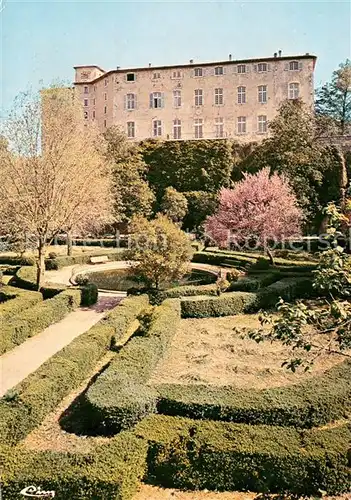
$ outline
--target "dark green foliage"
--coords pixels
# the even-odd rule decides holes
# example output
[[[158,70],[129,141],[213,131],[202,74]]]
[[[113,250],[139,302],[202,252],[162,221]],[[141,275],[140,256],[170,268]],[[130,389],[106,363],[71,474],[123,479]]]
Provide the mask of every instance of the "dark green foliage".
[[[0,289],[0,296],[4,301],[0,300],[0,320],[10,319],[14,319],[14,316],[25,310],[34,306],[43,299],[41,293],[32,291],[22,290],[15,287],[5,286]]]
[[[5,265],[0,265],[0,272],[4,275],[14,275],[17,271],[19,268],[20,267],[15,265],[11,265],[3,264]]]
[[[312,279],[308,277],[294,277],[290,278],[285,278],[274,283],[259,291],[258,296],[258,301],[259,307],[264,308],[272,307],[276,305],[281,297],[285,301],[290,301],[296,298],[309,297],[312,295],[313,290],[312,283]]]
[[[255,292],[262,288],[266,287],[271,284],[280,279],[280,272],[278,271],[276,272],[272,272],[256,274],[252,274],[241,277],[236,281],[231,282],[228,292],[232,291]]]
[[[348,466],[348,446],[351,436],[350,430],[347,425],[328,430],[302,431],[278,427],[262,426],[252,426],[206,421],[196,421],[174,417],[152,416],[139,423],[136,429],[136,434],[149,441],[148,470],[148,479],[163,486],[184,489],[203,489],[225,491],[242,490],[246,491],[292,493],[303,495],[316,495],[322,490],[332,494],[348,491],[350,483],[350,470]]]
[[[1,330],[1,338],[0,355],[20,344],[29,337],[31,337],[42,331],[50,325],[59,321],[64,318],[67,314],[80,305],[81,297],[81,290],[68,289],[62,292],[50,299],[43,301],[40,292],[26,292],[26,294],[38,293],[40,297],[39,301],[37,296],[33,297],[35,300],[32,306],[28,302],[24,302],[28,307],[16,312],[16,317],[13,314],[6,316],[6,320],[2,321]]]
[[[87,283],[87,284],[81,287],[81,306],[85,306],[86,307],[92,305],[96,303],[98,299],[98,289],[96,285],[92,283]]]
[[[18,256],[0,255],[0,264],[7,264],[17,266],[34,266],[36,261],[34,257],[22,257]]]
[[[73,265],[84,264],[89,264],[92,256],[100,256],[107,255],[110,261],[115,261],[124,260],[125,256],[123,250],[117,250],[112,252],[104,253],[103,249],[100,251],[96,251],[91,253],[87,253],[71,256],[60,256],[54,259],[46,259],[45,264],[47,270],[57,270],[67,266]]]
[[[257,389],[248,390],[231,387],[215,387],[200,385],[158,385],[157,389],[160,395],[158,407],[159,413],[189,417],[199,419],[221,420],[249,424],[263,424],[307,428],[316,427],[348,415],[351,393],[351,364],[348,360],[325,372],[298,384],[261,390]]]
[[[112,434],[131,427],[147,415],[156,411],[158,392],[153,388],[145,384],[159,360],[163,357],[168,346],[177,330],[180,318],[179,301],[175,300],[168,300],[154,310],[147,333],[144,337],[135,337],[127,344],[98,379],[87,391],[84,396],[85,401],[84,408],[85,417],[90,427],[87,431],[105,434]]]
[[[181,192],[196,191],[207,191],[215,194],[223,186],[229,185],[233,162],[231,147],[231,142],[224,140],[175,141],[160,141],[148,140],[141,143],[140,148],[142,156],[148,167],[147,178],[151,186],[155,191],[158,201],[160,201],[166,188],[170,186]]]
[[[40,486],[42,490],[49,491],[55,490],[55,500],[98,500],[131,500],[136,491],[145,471],[147,448],[147,442],[128,433],[124,433],[119,436],[110,440],[108,444],[98,445],[88,454],[25,450],[17,448],[3,447],[0,451],[0,458],[2,474],[2,492],[6,500],[18,500],[21,489],[33,485]]]
[[[177,298],[189,296],[204,295],[211,295],[215,296],[218,295],[218,287],[214,282],[213,284],[199,285],[192,285],[175,287],[164,291],[160,291],[158,295],[158,300],[160,301],[164,300],[168,298]]]
[[[204,191],[189,191],[182,194],[186,197],[188,204],[188,211],[183,221],[183,229],[193,230],[199,228],[204,222],[207,217],[211,215],[215,212],[218,205],[218,197],[217,193],[212,193]]]
[[[233,292],[229,293],[224,293],[217,297],[209,297],[203,296],[184,298],[181,301],[181,312],[183,318],[199,318],[224,316],[240,314],[257,310],[257,299],[256,294],[243,292]]]
[[[0,401],[0,438],[2,444],[15,444],[42,422],[46,415],[55,408],[58,403],[74,389],[78,387],[91,372],[99,360],[110,348],[114,336],[122,338],[131,323],[148,302],[146,297],[142,296],[126,299],[127,304],[123,307],[124,302],[111,311],[108,315],[86,332],[75,339],[67,346],[53,356],[19,384],[5,395]]]
[[[127,239],[123,238],[124,239],[120,238],[105,238],[89,239],[73,238],[73,246],[82,246],[86,247],[95,246],[93,247],[100,246],[101,248],[101,252],[103,252],[104,248],[119,247],[123,248],[127,247],[127,243],[128,243]],[[54,240],[55,245],[67,245],[67,237],[61,237]]]
[[[29,290],[37,290],[36,277],[36,270],[34,266],[21,266],[18,270],[14,276],[13,276],[9,282],[10,285]]]

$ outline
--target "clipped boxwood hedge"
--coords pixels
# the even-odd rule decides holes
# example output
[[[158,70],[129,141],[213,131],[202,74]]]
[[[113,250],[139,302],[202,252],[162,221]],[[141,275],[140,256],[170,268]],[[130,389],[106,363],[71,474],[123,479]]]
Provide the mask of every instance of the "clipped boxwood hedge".
[[[296,298],[310,297],[313,293],[313,287],[312,278],[306,277],[294,277],[290,278],[287,278],[277,281],[266,287],[259,290],[258,295],[259,308],[267,308],[275,306],[281,297],[286,301],[290,301]]]
[[[257,297],[255,293],[241,292],[228,292],[216,297],[199,296],[182,298],[181,303],[181,313],[183,318],[196,318],[215,317],[233,315],[249,312],[257,309]]]
[[[155,484],[182,489],[232,491],[237,490],[278,493],[292,493],[305,496],[318,494],[322,490],[330,494],[336,494],[349,491],[350,486],[349,447],[351,436],[351,429],[346,425],[326,430],[317,430],[305,431],[268,426],[252,426],[209,421],[197,421],[179,418],[154,415],[139,423],[135,430],[136,434],[149,442],[148,467],[148,480]]]
[[[73,265],[86,264],[90,264],[92,256],[102,256],[107,255],[109,261],[119,261],[125,259],[125,251],[121,249],[111,252],[112,251],[107,252],[103,250],[92,252],[71,256],[59,256],[53,259],[45,259],[45,266],[47,270],[58,270],[64,267]]]
[[[277,272],[266,272],[255,275],[245,276],[240,278],[236,281],[231,282],[230,286],[228,291],[235,291],[254,292],[271,284],[280,279],[280,275],[279,271]]]
[[[155,389],[146,385],[148,379],[159,360],[163,357],[169,344],[177,330],[180,318],[179,300],[174,299],[168,299],[160,306],[156,308],[152,316],[147,334],[143,337],[135,337],[125,346],[108,367],[88,389],[84,395],[84,414],[91,427],[86,430],[104,434],[112,434],[131,427],[137,422],[149,414],[155,412],[158,395]]]
[[[0,355],[20,344],[29,337],[31,337],[42,331],[50,325],[59,321],[65,317],[70,312],[79,306],[81,301],[81,291],[78,289],[67,289],[54,297],[54,298],[42,301],[42,296],[40,292],[25,292],[25,294],[39,294],[41,302],[38,302],[38,297],[32,307],[27,308],[15,316],[7,316],[7,320],[2,321],[1,332]]]
[[[0,295],[4,297],[5,301],[0,303],[0,321],[4,320],[8,318],[12,318],[19,313],[24,310],[30,308],[34,306],[43,300],[42,294],[39,292],[29,291],[10,286],[3,286],[0,290]]]
[[[235,259],[244,259],[248,258],[253,259],[256,263],[256,259],[265,260],[269,263],[269,259],[263,253],[257,252],[245,252],[225,250],[214,249],[210,248],[210,253],[217,255],[221,255],[225,258],[229,257]],[[275,266],[280,268],[281,266],[292,267],[303,267],[308,268],[311,270],[316,269],[317,263],[310,260],[304,260],[306,261],[295,259],[288,259],[280,257],[274,257],[274,262]]]
[[[0,448],[0,457],[2,473],[1,481],[4,500],[18,500],[21,489],[33,485],[40,486],[41,490],[50,491],[55,491],[55,500],[89,500],[103,499],[108,500],[131,500],[137,490],[146,468],[147,443],[139,438],[129,433],[124,433],[108,441],[108,444],[98,445],[88,454],[45,451],[37,451],[6,447]]]
[[[251,424],[261,424],[310,428],[347,416],[350,408],[351,392],[351,362],[347,360],[322,374],[319,374],[308,380],[297,384],[261,390],[255,389],[246,390],[233,387],[217,387],[201,385],[191,385],[163,384],[156,387],[160,395],[158,406],[158,411],[163,414],[184,416],[199,419],[209,419]]]
[[[0,265],[4,264],[8,264],[14,266],[34,266],[36,261],[34,257],[24,257],[8,255],[0,255]]]
[[[125,314],[125,309],[119,305],[104,318],[86,332],[75,339],[67,346],[53,356],[19,384],[8,392],[0,401],[0,443],[13,444],[25,437],[29,432],[39,425],[48,413],[54,409],[61,400],[82,383],[101,358],[110,348],[113,336],[118,335],[122,337],[125,333],[122,329],[127,328],[148,302],[147,297],[142,297],[129,298],[128,315],[128,321],[119,321],[119,317]],[[132,300],[134,305],[135,316],[131,319]]]

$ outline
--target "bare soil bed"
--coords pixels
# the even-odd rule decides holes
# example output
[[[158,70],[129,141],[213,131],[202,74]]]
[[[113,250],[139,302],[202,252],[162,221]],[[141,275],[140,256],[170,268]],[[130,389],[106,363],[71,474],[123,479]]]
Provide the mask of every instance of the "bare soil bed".
[[[243,330],[258,328],[260,324],[257,315],[238,315],[224,318],[192,319],[181,320],[181,326],[174,339],[167,355],[157,367],[148,384],[207,384],[219,386],[230,385],[239,388],[250,389],[248,388],[262,389],[299,383],[304,379],[325,371],[343,360],[342,356],[336,355],[322,356],[315,361],[314,367],[311,371],[306,373],[301,370],[294,374],[281,366],[284,361],[297,356],[297,351],[293,351],[279,342],[263,342],[259,344],[248,338],[242,338],[242,333],[233,331],[235,327]],[[322,340],[320,335],[318,341]]]

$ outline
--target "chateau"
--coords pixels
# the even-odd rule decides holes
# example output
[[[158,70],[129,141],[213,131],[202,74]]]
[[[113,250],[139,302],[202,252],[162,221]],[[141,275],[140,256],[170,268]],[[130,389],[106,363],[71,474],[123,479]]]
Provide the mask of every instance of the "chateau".
[[[187,64],[182,65],[134,68],[123,69],[119,67],[113,70],[105,71],[97,66],[75,66],[75,87],[82,101],[85,120],[95,120],[101,131],[113,125],[120,126],[131,140],[140,140],[152,137],[156,138],[176,140],[227,138],[235,138],[243,142],[259,141],[267,135],[267,123],[274,118],[281,103],[287,99],[302,98],[308,105],[313,106],[314,93],[313,76],[317,57],[309,54],[286,57],[279,52],[272,57],[242,60],[234,60],[230,54],[228,60],[208,63],[196,63],[192,60]]]

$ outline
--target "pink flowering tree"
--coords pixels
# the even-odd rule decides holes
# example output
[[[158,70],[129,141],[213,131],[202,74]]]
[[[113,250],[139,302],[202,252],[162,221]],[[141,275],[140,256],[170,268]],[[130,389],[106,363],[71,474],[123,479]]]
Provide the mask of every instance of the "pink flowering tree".
[[[235,184],[232,190],[223,188],[220,193],[220,203],[217,212],[208,218],[205,225],[207,234],[221,247],[226,247],[230,242],[239,243],[249,242],[264,248],[271,257],[268,247],[270,241],[278,242],[288,238],[301,236],[302,210],[298,207],[296,198],[288,182],[284,177],[277,174],[270,175],[270,170],[266,168],[255,174],[246,174],[243,180]]]

